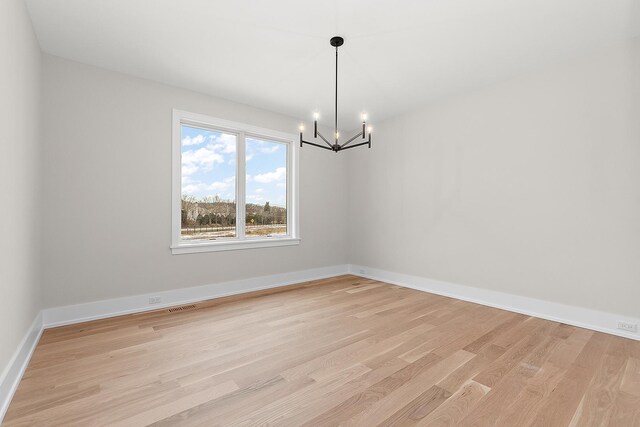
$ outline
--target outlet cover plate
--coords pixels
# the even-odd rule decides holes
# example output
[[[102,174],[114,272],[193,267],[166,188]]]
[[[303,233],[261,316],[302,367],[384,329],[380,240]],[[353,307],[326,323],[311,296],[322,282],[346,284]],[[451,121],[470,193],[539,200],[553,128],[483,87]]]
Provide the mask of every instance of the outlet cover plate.
[[[622,321],[618,321],[617,328],[624,331],[636,333],[638,332],[638,325],[636,324]]]

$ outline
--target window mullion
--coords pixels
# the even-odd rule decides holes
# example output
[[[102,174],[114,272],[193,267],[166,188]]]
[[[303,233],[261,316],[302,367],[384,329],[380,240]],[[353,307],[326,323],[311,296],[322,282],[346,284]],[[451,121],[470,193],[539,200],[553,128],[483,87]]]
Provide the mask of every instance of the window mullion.
[[[289,143],[285,145],[286,149],[286,165],[287,169],[286,184],[286,199],[287,209],[286,213],[287,229],[287,236],[294,236],[293,227],[293,200],[292,196],[294,188],[292,184],[293,162],[292,163],[293,149],[293,144]]]
[[[236,179],[237,187],[236,192],[237,196],[236,207],[236,231],[239,239],[241,240],[245,239],[246,194],[246,150],[245,133],[240,131],[237,147],[237,175]]]

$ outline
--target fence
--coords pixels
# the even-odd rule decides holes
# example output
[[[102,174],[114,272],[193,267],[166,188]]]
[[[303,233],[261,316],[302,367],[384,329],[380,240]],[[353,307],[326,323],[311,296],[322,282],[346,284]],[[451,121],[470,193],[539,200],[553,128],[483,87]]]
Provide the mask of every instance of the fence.
[[[203,226],[183,227],[182,226],[181,233],[182,238],[186,240],[198,240],[213,239],[223,237],[235,237],[236,228],[235,225],[228,226],[204,225]],[[285,234],[287,230],[286,223],[275,223],[273,224],[247,224],[245,227],[245,235],[260,235]]]

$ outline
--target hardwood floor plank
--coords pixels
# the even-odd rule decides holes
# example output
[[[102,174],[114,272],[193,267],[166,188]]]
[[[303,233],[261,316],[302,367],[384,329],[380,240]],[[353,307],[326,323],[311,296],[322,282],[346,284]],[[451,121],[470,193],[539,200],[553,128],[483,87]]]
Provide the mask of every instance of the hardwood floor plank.
[[[545,335],[553,328],[553,324],[550,322],[541,324],[538,329],[531,329],[529,334],[525,335],[494,362],[475,376],[474,381],[478,382],[490,388],[492,388],[510,371],[526,357],[537,347],[545,342]],[[537,366],[530,366],[530,364],[520,364],[520,368],[537,370]]]
[[[411,401],[416,398],[426,390],[430,388],[449,374],[448,373],[462,365],[472,358],[473,354],[463,350],[459,350],[447,358],[440,361],[430,368],[415,377],[408,380],[397,389],[383,398],[367,410],[359,414],[348,422],[349,425],[374,425],[387,418],[402,408],[406,403]]]
[[[166,309],[45,330],[6,415],[3,426],[104,426],[108,425],[205,426],[282,425],[286,426],[469,425],[527,426],[532,425],[566,426],[571,425],[640,426],[640,342],[630,340],[348,275],[267,291],[198,303],[193,310],[169,313]]]
[[[370,408],[376,404],[382,399],[423,372],[429,369],[442,360],[442,358],[434,354],[429,354],[397,371],[357,394],[349,398],[344,400],[334,407],[305,424],[309,426],[320,425],[334,425],[342,421],[347,420],[356,415]]]
[[[472,380],[462,385],[459,390],[427,416],[418,423],[419,426],[457,426],[469,411],[477,405],[480,401],[491,389]]]
[[[620,388],[621,391],[627,393],[636,397],[640,397],[640,359],[633,358],[629,358],[626,360],[626,364]]]
[[[559,382],[563,377],[566,371],[557,367],[550,363],[545,363],[532,378],[527,381],[524,387],[509,406],[501,411],[496,421],[496,425],[513,426],[526,425],[528,421],[534,418],[539,411],[544,401],[554,389]]]
[[[603,358],[610,337],[603,334],[593,334],[563,378],[555,389],[547,397],[537,416],[528,425],[566,425],[570,423],[584,395],[591,380]]]
[[[461,425],[478,426],[496,425],[499,418],[532,377],[536,374],[552,352],[554,346],[549,343],[556,339],[548,334],[559,325],[551,322],[541,324],[537,330],[531,335],[526,336],[492,364],[484,371],[474,377],[482,380],[480,383],[491,389],[469,413],[462,421]]]
[[[380,424],[378,426],[385,427],[396,426],[405,425],[403,426],[415,425],[421,420],[431,413],[451,397],[451,393],[441,387],[434,385],[418,396],[406,405],[400,409]]]
[[[581,415],[578,419],[578,425],[603,425],[610,418],[613,407],[613,403],[623,375],[624,360],[606,355],[601,366],[589,385],[589,390],[585,393]]]
[[[197,393],[192,394],[162,405],[157,405],[147,410],[140,412],[135,412],[130,416],[125,416],[118,421],[110,424],[113,427],[125,427],[137,425],[147,425],[166,418],[190,408],[233,392],[239,389],[233,381],[228,381],[217,386],[211,387]]]

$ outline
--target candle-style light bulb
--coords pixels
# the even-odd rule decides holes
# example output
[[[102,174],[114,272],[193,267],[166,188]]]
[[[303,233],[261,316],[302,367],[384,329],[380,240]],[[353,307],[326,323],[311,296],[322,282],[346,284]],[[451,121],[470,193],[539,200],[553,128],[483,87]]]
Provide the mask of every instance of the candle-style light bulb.
[[[363,112],[362,114],[361,112],[361,118],[362,122],[366,122],[367,118],[367,113]]]
[[[314,115],[314,129],[313,127],[314,138],[317,138],[318,134],[318,129],[317,131],[318,123],[319,114],[318,112],[314,112],[313,117]]]
[[[372,132],[372,128],[370,125],[368,128],[368,133],[371,134]]]
[[[302,132],[303,132],[305,128],[303,123],[302,122],[299,126],[299,131]]]

